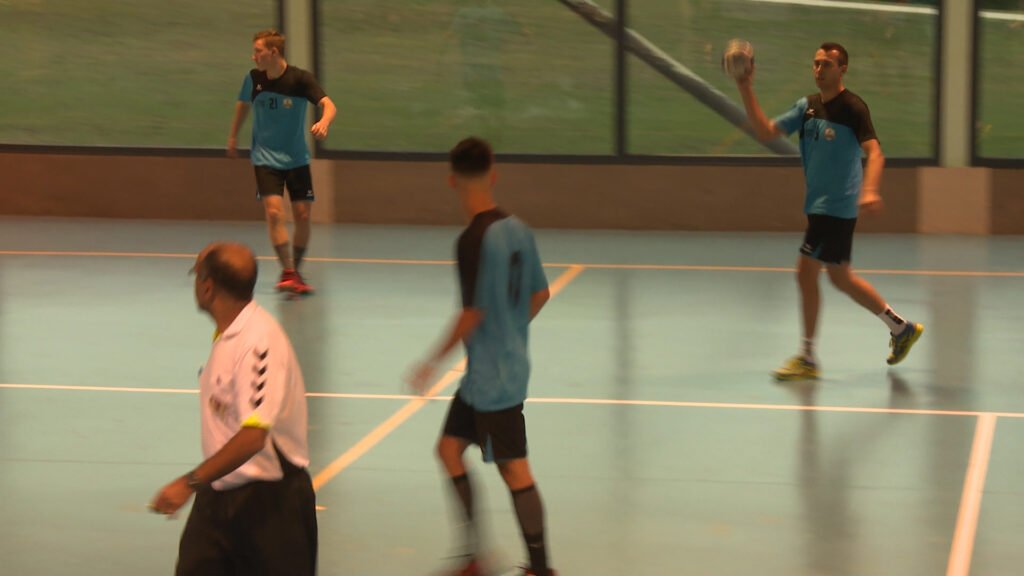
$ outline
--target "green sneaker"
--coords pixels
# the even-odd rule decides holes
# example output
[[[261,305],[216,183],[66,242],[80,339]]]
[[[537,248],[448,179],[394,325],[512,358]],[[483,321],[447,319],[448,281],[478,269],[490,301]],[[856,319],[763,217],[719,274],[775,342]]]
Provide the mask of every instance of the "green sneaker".
[[[897,335],[891,336],[890,343],[891,352],[887,359],[888,365],[895,365],[902,361],[907,355],[912,347],[920,337],[924,330],[924,326],[919,323],[908,323],[907,327]]]
[[[803,380],[816,379],[819,377],[818,367],[814,362],[801,356],[794,356],[786,361],[781,367],[772,372],[776,380],[783,381]]]

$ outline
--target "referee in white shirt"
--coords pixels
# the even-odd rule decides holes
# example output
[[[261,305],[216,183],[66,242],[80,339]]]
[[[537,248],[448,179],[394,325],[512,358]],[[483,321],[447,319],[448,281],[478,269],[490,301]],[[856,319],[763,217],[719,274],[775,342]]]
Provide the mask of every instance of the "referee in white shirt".
[[[197,306],[217,323],[213,348],[200,376],[201,430],[204,461],[191,471],[162,488],[149,506],[158,513],[173,515],[195,494],[196,500],[181,537],[176,574],[180,576],[232,575],[303,576],[316,574],[317,528],[314,491],[308,471],[307,414],[304,384],[291,344],[278,322],[252,299],[257,275],[256,259],[246,246],[230,243],[213,243],[202,250],[193,268]]]

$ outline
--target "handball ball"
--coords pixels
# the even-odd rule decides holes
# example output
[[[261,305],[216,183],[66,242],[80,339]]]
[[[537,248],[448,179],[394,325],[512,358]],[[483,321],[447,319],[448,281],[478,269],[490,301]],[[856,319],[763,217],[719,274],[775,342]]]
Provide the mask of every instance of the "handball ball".
[[[733,39],[728,42],[722,57],[722,68],[725,73],[738,80],[746,77],[752,72],[754,59],[753,48],[749,42],[739,39]]]

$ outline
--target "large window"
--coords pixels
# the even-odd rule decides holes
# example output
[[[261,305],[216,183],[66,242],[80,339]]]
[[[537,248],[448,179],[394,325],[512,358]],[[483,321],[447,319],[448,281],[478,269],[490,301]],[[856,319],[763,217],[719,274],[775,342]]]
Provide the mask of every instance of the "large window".
[[[621,135],[629,155],[725,155],[772,154],[635,52],[638,45],[665,58],[695,82],[719,91],[723,101],[740,102],[734,85],[720,70],[721,50],[731,37],[745,38],[754,43],[758,66],[756,89],[764,109],[772,117],[815,89],[809,65],[815,48],[826,39],[848,47],[851,58],[847,86],[867,101],[887,157],[931,158],[936,148],[938,0],[837,1],[827,0],[626,0],[629,39],[623,101],[617,101],[614,20],[618,0],[590,0],[607,26],[604,31],[566,6],[581,0],[317,0],[317,70],[324,88],[339,106],[339,120],[324,145],[329,150],[400,152],[442,152],[460,137],[474,133],[490,139],[502,153],[614,155]],[[0,143],[85,146],[222,147],[242,78],[250,67],[250,39],[255,30],[277,26],[278,0],[242,0],[226,3],[203,0],[0,0],[0,20],[6,24],[6,96],[0,110]],[[1010,107],[1024,98],[1024,0],[978,0],[982,13],[979,21],[978,154],[987,157],[1024,157],[1024,117]],[[624,134],[616,133],[618,105],[625,106]]]
[[[251,37],[258,29],[278,26],[276,3],[272,0],[234,0],[228,3],[205,0],[13,0],[0,2],[0,20],[3,24],[5,93],[0,111],[0,143],[19,144],[185,147],[224,147],[234,105],[245,73],[251,68]]]
[[[1024,6],[1024,0],[978,0],[979,15],[978,26],[977,94],[976,153],[979,157],[1024,159],[1024,116],[1020,110],[1024,97]]]
[[[545,154],[611,154],[614,148],[614,43],[557,1],[517,0],[320,0],[319,29],[321,82],[339,108],[339,122],[325,144],[330,149],[401,152],[446,151],[461,136],[476,134],[490,139],[500,151]]]
[[[720,67],[721,52],[730,38],[743,38],[754,44],[756,65],[755,88],[764,111],[771,117],[786,111],[799,98],[816,91],[811,68],[814,52],[825,41],[839,42],[849,50],[850,63],[845,85],[867,102],[884,151],[888,156],[932,158],[935,146],[936,37],[939,21],[934,2],[840,3],[774,0],[631,0],[628,26],[742,108],[734,82],[723,74]],[[643,154],[768,154],[772,153],[635,56],[629,61],[628,132],[629,152]]]

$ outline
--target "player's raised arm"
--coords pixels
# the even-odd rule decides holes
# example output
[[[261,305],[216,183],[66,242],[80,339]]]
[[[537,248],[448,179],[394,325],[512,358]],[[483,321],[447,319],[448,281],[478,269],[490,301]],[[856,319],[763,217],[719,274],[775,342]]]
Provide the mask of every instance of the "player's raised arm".
[[[786,134],[775,123],[767,117],[757,100],[753,87],[753,66],[749,74],[736,80],[739,91],[742,98],[747,115],[755,134],[760,141],[769,141]]]
[[[723,70],[735,80],[744,104],[745,109],[748,119],[757,138],[761,141],[769,141],[786,134],[784,130],[780,128],[766,116],[759,104],[753,89],[754,63],[753,48],[749,42],[737,39],[729,42],[723,55],[722,62]]]

